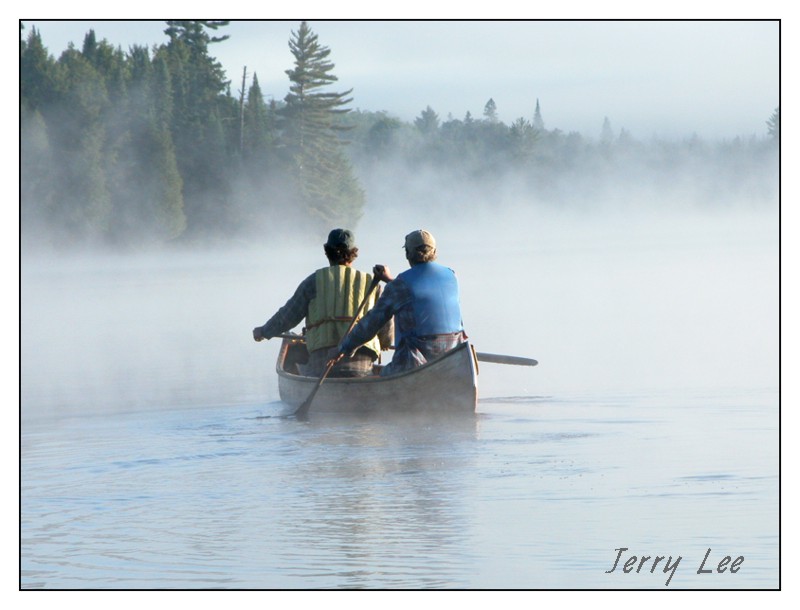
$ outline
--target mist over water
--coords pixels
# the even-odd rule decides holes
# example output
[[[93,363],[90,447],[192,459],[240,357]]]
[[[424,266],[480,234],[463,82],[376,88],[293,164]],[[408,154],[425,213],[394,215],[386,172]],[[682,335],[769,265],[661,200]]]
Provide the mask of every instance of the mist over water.
[[[479,350],[538,358],[540,367],[532,371],[494,369],[482,378],[485,389],[502,393],[502,383],[495,387],[495,378],[515,377],[531,392],[700,388],[775,387],[777,380],[778,310],[777,217],[769,212],[595,216],[577,218],[566,215],[529,213],[495,219],[485,212],[470,223],[464,220],[427,222],[423,214],[408,217],[404,223],[367,217],[357,231],[360,254],[357,264],[364,270],[381,261],[397,273],[407,268],[401,248],[404,234],[416,227],[428,228],[437,237],[441,262],[455,269],[460,277],[465,328]],[[326,263],[320,242],[202,253],[166,252],[131,257],[115,255],[24,261],[22,302],[24,415],[32,415],[38,402],[64,401],[72,392],[79,403],[99,392],[97,408],[150,406],[238,401],[246,397],[276,398],[271,368],[278,343],[254,344],[249,331],[275,313],[307,274]]]
[[[356,230],[360,269],[387,263],[395,274],[407,268],[401,247],[405,233],[423,227],[436,235],[440,262],[455,269],[460,280],[465,328],[479,351],[537,358],[536,369],[482,364],[477,419],[452,425],[354,420],[319,420],[306,424],[280,418],[275,364],[279,341],[255,343],[250,334],[284,303],[307,274],[324,264],[324,238],[265,235],[262,243],[199,252],[186,249],[127,255],[24,256],[22,267],[22,375],[23,587],[264,588],[664,588],[665,575],[607,575],[620,544],[639,554],[683,554],[694,565],[707,549],[746,556],[747,568],[738,579],[701,580],[687,566],[669,588],[774,587],[777,571],[778,206],[733,204],[723,209],[632,210],[636,202],[573,212],[505,198],[479,206],[455,199],[445,212],[428,213],[418,205],[373,204]]]

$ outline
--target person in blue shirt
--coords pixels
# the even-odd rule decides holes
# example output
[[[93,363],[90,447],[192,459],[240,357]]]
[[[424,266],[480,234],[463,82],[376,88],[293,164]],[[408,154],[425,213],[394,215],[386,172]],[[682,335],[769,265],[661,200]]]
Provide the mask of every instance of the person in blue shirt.
[[[371,340],[386,323],[394,317],[394,325],[396,346],[391,362],[382,368],[381,375],[391,375],[420,366],[457,346],[466,339],[462,322],[458,281],[453,270],[436,262],[437,252],[435,238],[427,231],[420,229],[408,234],[405,239],[404,248],[410,268],[392,279],[389,269],[382,265],[376,265],[373,271],[374,276],[388,283],[375,305],[342,340],[338,346],[339,358],[349,355],[365,343]]]

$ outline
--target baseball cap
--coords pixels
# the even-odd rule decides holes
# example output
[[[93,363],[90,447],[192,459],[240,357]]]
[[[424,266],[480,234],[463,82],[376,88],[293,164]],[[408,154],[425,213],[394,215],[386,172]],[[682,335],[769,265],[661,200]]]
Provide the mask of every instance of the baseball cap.
[[[355,245],[355,241],[353,233],[346,229],[337,228],[331,231],[328,236],[328,239],[325,245],[332,247],[344,246],[349,249],[352,249]]]
[[[434,249],[436,248],[436,243],[432,234],[425,230],[419,229],[406,235],[405,240],[404,248],[410,251],[414,251],[421,246],[428,246]]]

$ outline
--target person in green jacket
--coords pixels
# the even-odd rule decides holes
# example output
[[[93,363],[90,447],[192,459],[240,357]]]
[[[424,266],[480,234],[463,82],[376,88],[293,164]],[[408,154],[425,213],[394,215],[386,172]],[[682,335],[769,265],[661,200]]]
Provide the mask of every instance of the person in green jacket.
[[[372,275],[355,269],[352,265],[358,254],[353,233],[346,229],[337,228],[330,232],[323,249],[330,264],[317,270],[302,281],[291,298],[264,325],[253,328],[253,338],[258,341],[275,337],[289,331],[305,319],[304,333],[309,354],[309,362],[301,367],[300,373],[309,376],[320,376],[324,372],[327,362],[338,353],[337,347],[347,330],[372,281]],[[341,359],[328,375],[334,377],[349,377],[370,375],[381,351],[390,348],[393,338],[393,324],[390,320],[378,335],[360,347],[350,356]],[[380,285],[369,296],[361,315],[372,308],[380,295]]]

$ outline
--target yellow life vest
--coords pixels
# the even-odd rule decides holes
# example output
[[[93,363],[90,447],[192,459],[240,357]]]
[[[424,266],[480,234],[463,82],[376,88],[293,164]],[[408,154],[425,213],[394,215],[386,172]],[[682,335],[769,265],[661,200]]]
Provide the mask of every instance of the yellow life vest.
[[[371,275],[343,265],[337,265],[320,269],[315,272],[316,296],[309,303],[306,325],[306,341],[309,352],[336,346],[347,331],[351,322],[367,292],[372,279]],[[376,357],[380,354],[380,342],[376,336],[363,346],[373,351]],[[362,312],[362,316],[374,306],[376,290],[372,292]]]

